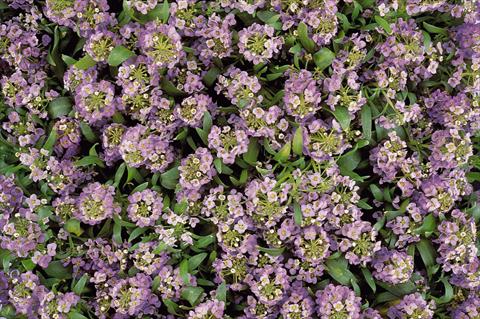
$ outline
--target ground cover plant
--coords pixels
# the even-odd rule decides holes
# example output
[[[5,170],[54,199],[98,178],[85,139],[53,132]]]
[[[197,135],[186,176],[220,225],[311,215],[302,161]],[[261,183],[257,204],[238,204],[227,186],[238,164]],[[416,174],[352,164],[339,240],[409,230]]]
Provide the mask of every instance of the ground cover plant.
[[[480,265],[477,226],[480,219],[480,4],[473,0],[82,0],[2,0],[0,10],[0,317],[9,319],[180,318],[381,319],[480,318]]]

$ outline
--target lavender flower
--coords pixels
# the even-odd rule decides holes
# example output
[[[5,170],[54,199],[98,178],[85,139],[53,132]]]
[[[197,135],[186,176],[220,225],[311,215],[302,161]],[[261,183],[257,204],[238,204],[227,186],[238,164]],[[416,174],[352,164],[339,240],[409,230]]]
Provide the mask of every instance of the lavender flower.
[[[136,223],[137,226],[142,227],[153,226],[160,217],[163,208],[163,204],[161,196],[156,192],[149,189],[140,192],[136,192],[128,197],[129,205],[127,209],[128,215],[131,220]]]
[[[240,54],[241,52],[246,60],[251,62],[254,64],[264,63],[273,57],[273,55],[279,52],[284,42],[283,38],[274,36],[275,31],[273,27],[266,25],[255,24],[238,32],[239,40],[238,46]]]
[[[83,190],[77,200],[78,211],[75,217],[86,224],[93,225],[97,224],[106,219],[111,217],[116,214],[120,213],[121,209],[119,205],[114,201],[115,189],[111,186],[105,185],[95,182],[87,185]]]
[[[215,174],[212,164],[213,164],[213,158],[206,148],[198,148],[195,153],[188,156],[181,161],[181,165],[178,168],[180,172],[180,185],[187,189],[194,190],[198,190],[202,186],[208,183],[212,179]]]
[[[435,305],[431,303],[427,303],[420,294],[414,293],[403,297],[402,301],[398,304],[392,307],[388,311],[388,318],[392,319],[423,318],[429,319],[433,317],[433,310],[435,307]]]
[[[112,117],[118,107],[118,102],[115,98],[114,86],[106,81],[102,80],[99,82],[83,84],[77,88],[75,98],[75,107],[80,117],[84,119],[91,124],[95,124],[104,119],[108,119]]]
[[[360,318],[360,298],[356,297],[353,291],[352,291],[346,287],[329,284],[322,290],[316,293],[317,314],[321,319],[325,319],[334,317],[341,318],[349,318],[356,319]]]

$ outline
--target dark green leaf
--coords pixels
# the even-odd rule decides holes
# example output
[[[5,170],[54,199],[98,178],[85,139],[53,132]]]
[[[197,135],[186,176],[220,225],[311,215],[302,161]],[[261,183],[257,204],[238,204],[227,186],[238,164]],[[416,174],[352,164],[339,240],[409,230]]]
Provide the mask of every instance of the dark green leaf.
[[[309,38],[307,25],[303,22],[300,22],[298,26],[297,33],[298,31],[298,38],[303,47],[308,51],[308,52],[313,53],[315,49],[315,42],[311,39]]]
[[[189,302],[191,306],[192,306],[196,305],[198,300],[199,300],[202,295],[204,291],[204,289],[200,287],[188,287],[184,289],[183,289],[181,293],[181,298]]]
[[[313,57],[315,64],[319,70],[323,70],[330,66],[334,59],[335,59],[335,55],[332,51],[327,48],[323,48],[316,52],[313,56]]]
[[[369,269],[367,268],[363,268],[362,266],[361,270],[364,277],[367,283],[374,293],[376,292],[376,285],[372,275]]]
[[[79,220],[72,218],[67,221],[64,226],[65,230],[70,233],[77,235],[75,236],[80,236],[83,232],[81,225]]]
[[[392,30],[389,23],[383,18],[379,16],[374,16],[375,20],[379,26],[380,26],[384,29],[386,33],[390,35],[392,32]]]
[[[260,151],[257,139],[255,138],[251,138],[250,141],[247,152],[243,155],[243,159],[249,164],[254,165],[256,164],[259,152]]]
[[[335,280],[341,284],[349,286],[351,284],[351,280],[356,280],[354,275],[348,268],[348,264],[345,258],[341,257],[337,259],[328,259],[325,263],[326,268],[329,275]]]
[[[49,151],[51,153],[52,150],[57,140],[57,134],[56,130],[52,129],[47,139],[42,148]]]
[[[85,56],[75,63],[75,67],[81,70],[86,70],[91,67],[95,65],[96,63],[91,56],[87,55],[85,55]]]
[[[216,291],[216,299],[220,301],[222,301],[226,303],[226,299],[227,289],[225,282],[221,282],[223,283],[219,285]]]
[[[94,134],[90,126],[86,123],[82,121],[81,123],[80,121],[80,128],[82,132],[82,133],[89,142],[93,143],[97,140],[97,136]]]
[[[69,269],[63,266],[61,261],[53,261],[49,263],[48,267],[44,269],[45,273],[49,276],[53,278],[62,279],[68,279],[73,278]]]
[[[179,266],[179,272],[180,276],[183,280],[185,284],[188,284],[189,282],[189,273],[188,275],[189,264],[187,259],[183,259]]]
[[[272,256],[279,256],[283,253],[285,249],[284,247],[278,248],[266,248],[258,246],[258,250],[262,252],[264,252]]]
[[[71,319],[88,319],[88,318],[81,314],[75,311],[70,311],[72,312],[68,313],[68,318]]]
[[[426,267],[429,277],[435,273],[438,269],[438,264],[437,266],[435,262],[436,258],[436,253],[434,248],[432,244],[429,240],[424,239],[420,239],[422,240],[416,244],[417,249],[420,253],[423,262]]]
[[[119,45],[120,46],[117,46],[111,51],[107,61],[109,65],[114,66],[118,66],[130,58],[135,56],[135,53],[134,53],[128,49],[123,46]]]
[[[448,31],[443,28],[437,27],[426,22],[423,22],[423,25],[426,30],[431,33],[445,35],[443,36],[448,36]]]
[[[288,160],[290,156],[291,148],[291,143],[289,140],[280,150],[274,157],[275,160],[279,162],[284,162]]]
[[[60,117],[68,115],[72,109],[72,104],[70,98],[66,97],[58,97],[49,103],[48,110],[49,115],[53,118],[60,118]]]
[[[79,160],[75,161],[75,166],[80,167],[94,165],[104,168],[106,166],[105,165],[101,159],[97,156],[93,156],[89,155],[84,157]]]
[[[372,116],[370,107],[368,105],[364,105],[361,110],[361,122],[362,126],[363,138],[364,138],[369,141],[371,139],[372,133]]]
[[[207,87],[211,87],[213,85],[221,71],[220,69],[214,66],[207,72],[203,78],[203,80]]]
[[[77,282],[74,286],[72,290],[75,294],[80,295],[81,295],[87,283],[89,278],[88,274],[84,274]]]
[[[130,234],[128,240],[128,242],[131,242],[140,236],[144,233],[145,233],[148,228],[135,228]]]
[[[175,189],[176,185],[178,184],[179,174],[178,166],[176,166],[161,174],[160,179],[161,185],[167,189]]]
[[[303,221],[303,217],[300,205],[296,201],[293,203],[294,213],[294,220],[297,225],[301,226]]]
[[[62,54],[61,57],[63,61],[64,61],[66,65],[71,66],[69,65],[73,65],[78,62],[77,60],[67,55]]]
[[[190,258],[189,257],[188,264],[189,272],[192,272],[193,270],[197,269],[199,265],[203,262],[208,255],[207,253],[201,253],[199,254],[194,256]]]
[[[297,128],[294,135],[292,145],[292,149],[294,153],[300,156],[303,155],[303,131],[301,126]]]
[[[348,109],[342,106],[337,106],[336,108],[335,106],[335,110],[333,113],[335,117],[339,123],[343,130],[347,130],[349,128],[351,120],[350,115]]]

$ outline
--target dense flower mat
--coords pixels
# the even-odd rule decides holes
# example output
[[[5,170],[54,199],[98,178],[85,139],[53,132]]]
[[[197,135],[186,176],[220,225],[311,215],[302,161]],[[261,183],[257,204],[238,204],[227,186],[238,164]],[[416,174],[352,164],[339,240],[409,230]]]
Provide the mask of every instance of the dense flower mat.
[[[0,316],[8,319],[163,318],[264,318],[379,319],[480,318],[480,264],[476,226],[479,222],[480,144],[480,7],[475,0],[167,0],[2,0],[0,8]]]

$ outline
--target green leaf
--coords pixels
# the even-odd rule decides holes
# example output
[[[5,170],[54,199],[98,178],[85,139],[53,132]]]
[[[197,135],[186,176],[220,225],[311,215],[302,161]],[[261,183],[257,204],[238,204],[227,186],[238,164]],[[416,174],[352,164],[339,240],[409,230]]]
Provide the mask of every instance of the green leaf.
[[[78,62],[77,60],[67,55],[63,54],[62,53],[61,57],[63,61],[64,61],[66,65],[71,66],[69,65],[73,65]]]
[[[110,66],[118,66],[130,58],[135,56],[135,53],[134,53],[125,47],[121,45],[117,46],[111,51],[107,61]]]
[[[256,16],[263,22],[269,25],[273,24],[279,20],[280,16],[279,14],[273,11],[269,11],[265,10],[264,11],[260,11],[256,12]]]
[[[348,268],[348,264],[345,258],[341,257],[337,259],[330,259],[326,260],[325,264],[328,274],[335,280],[341,284],[349,286],[351,284],[351,280],[356,280],[356,278],[352,272]]]
[[[206,235],[208,236],[204,236],[197,240],[197,241],[194,245],[194,247],[199,248],[204,248],[208,246],[214,242],[215,240],[215,236],[211,235]]]
[[[88,318],[81,314],[75,311],[72,311],[68,313],[68,318],[71,319],[88,319]]]
[[[352,171],[357,167],[361,160],[361,158],[360,153],[356,150],[349,152],[342,156],[338,159],[337,163],[342,170],[348,171]]]
[[[205,83],[207,87],[211,87],[213,85],[221,71],[218,67],[214,66],[207,72],[203,78],[203,82]]]
[[[114,241],[118,244],[121,244],[123,241],[121,231],[122,233],[122,226],[120,222],[119,218],[114,218],[113,233],[112,237]]]
[[[163,23],[167,23],[169,16],[169,4],[167,0],[165,0],[162,4],[158,4],[155,8],[151,10],[146,14],[138,14],[140,22],[144,23],[150,21],[159,20]]]
[[[343,130],[347,130],[348,129],[350,125],[351,119],[348,109],[342,106],[337,106],[336,108],[335,106],[335,111],[333,113],[340,125]]]
[[[21,261],[22,264],[25,269],[25,270],[30,271],[32,271],[36,266],[36,264],[30,259],[26,259]]]
[[[74,293],[80,296],[82,293],[87,283],[89,278],[88,274],[84,274],[77,282],[74,286],[72,290]]]
[[[379,26],[380,26],[384,29],[386,33],[390,35],[392,32],[392,30],[389,23],[383,18],[379,16],[374,16],[375,20]]]
[[[179,310],[179,307],[176,303],[169,299],[162,299],[162,300],[164,304],[167,308],[167,311],[171,314],[177,315],[177,311]]]
[[[284,162],[288,160],[290,156],[291,148],[291,143],[289,140],[280,150],[274,157],[274,159],[278,162]]]
[[[436,258],[436,253],[434,248],[432,244],[429,240],[424,239],[420,239],[422,240],[416,244],[416,247],[420,253],[423,262],[426,267],[428,276],[431,277],[432,275],[438,271],[439,267],[435,262]]]
[[[376,287],[375,280],[374,280],[372,275],[369,269],[367,268],[363,268],[362,266],[361,270],[364,277],[367,283],[374,293],[376,292]]]
[[[94,143],[97,139],[97,137],[93,132],[90,126],[86,123],[82,121],[81,123],[80,121],[80,128],[82,133],[89,142]]]
[[[433,231],[435,231],[437,227],[436,220],[433,214],[432,213],[428,215],[427,215],[424,220],[421,226],[413,231],[417,234],[422,235],[428,236],[427,237],[431,235]]]
[[[293,152],[298,155],[301,156],[303,155],[303,131],[301,126],[296,129],[293,139],[292,146],[292,148]]]
[[[200,287],[188,287],[184,289],[183,289],[181,293],[181,298],[189,302],[191,306],[192,306],[196,305],[198,300],[199,300],[202,295],[204,291],[204,289]]]
[[[448,31],[443,28],[437,27],[426,22],[423,22],[423,25],[426,30],[430,33],[439,34],[446,36],[448,36]]]
[[[315,49],[315,42],[311,39],[309,38],[307,25],[304,22],[300,22],[297,29],[298,37],[299,40],[302,45],[308,52],[313,53]]]
[[[303,217],[300,205],[296,201],[293,203],[294,215],[294,220],[297,225],[301,226],[303,221]]]
[[[73,219],[69,219],[65,224],[64,227],[67,232],[74,234],[77,236],[79,236],[83,233],[83,229],[81,227],[80,221],[76,219],[72,218]]]
[[[148,188],[149,182],[145,182],[141,184],[134,188],[131,193],[139,192],[143,191]]]
[[[68,279],[73,278],[69,269],[63,266],[61,261],[53,261],[49,263],[48,267],[44,269],[47,275],[53,278],[62,279]]]
[[[103,162],[98,156],[94,156],[88,155],[74,162],[74,165],[78,167],[90,166],[91,165],[98,166],[102,168],[105,168],[105,164]]]
[[[189,273],[188,275],[189,264],[187,259],[183,259],[179,266],[179,272],[180,276],[183,280],[185,284],[188,284],[189,282]]]
[[[164,0],[163,4],[161,6],[157,16],[163,23],[167,23],[168,21],[170,11],[169,4],[167,0]]]
[[[248,164],[252,165],[256,165],[257,160],[258,156],[260,150],[258,142],[256,138],[251,138],[250,141],[247,152],[243,154],[243,158]]]
[[[172,168],[165,172],[160,175],[160,182],[161,184],[164,188],[174,190],[177,184],[178,184],[179,174],[178,166],[176,166]]]
[[[285,249],[284,247],[278,248],[266,248],[258,246],[259,247],[257,247],[259,251],[266,253],[272,256],[279,256],[283,253]]]
[[[75,63],[74,66],[79,69],[82,70],[87,70],[88,68],[93,67],[96,63],[91,56],[87,54],[88,55],[86,55]]]
[[[364,138],[369,141],[371,140],[372,132],[372,115],[370,106],[366,105],[364,105],[361,110],[361,123],[362,127],[363,137]]]
[[[65,97],[59,97],[50,102],[48,106],[48,112],[52,119],[53,118],[60,118],[60,117],[68,115],[72,109],[72,103],[70,98],[63,96]]]
[[[160,85],[164,92],[171,96],[176,97],[185,95],[185,93],[177,88],[173,83],[165,78],[163,78],[160,84]]]
[[[335,58],[335,53],[330,50],[329,49],[324,47],[314,54],[313,57],[316,66],[319,70],[323,70],[330,66],[333,61]]]
[[[125,172],[126,168],[126,165],[123,161],[122,164],[120,164],[115,174],[114,179],[114,184],[117,188],[119,184],[120,186],[120,182]]]
[[[191,272],[196,269],[197,269],[199,265],[203,262],[208,255],[207,253],[201,253],[199,254],[194,256],[188,259],[188,264],[189,272]]]
[[[376,200],[381,202],[384,199],[383,194],[379,187],[378,186],[374,184],[370,184],[369,187],[375,199]]]
[[[222,301],[226,303],[226,299],[227,289],[225,282],[221,282],[223,283],[219,285],[216,291],[216,292],[215,296],[217,300]]]
[[[1,266],[2,266],[4,271],[8,271],[10,267],[11,262],[14,258],[14,257],[11,253],[11,252],[5,249],[0,249],[0,256]]]
[[[137,227],[139,228],[135,228],[130,234],[128,240],[128,242],[131,242],[140,236],[147,231],[148,228],[143,228]]]
[[[454,295],[454,291],[452,286],[449,282],[447,278],[444,277],[440,279],[440,282],[442,282],[444,286],[445,292],[443,296],[439,298],[433,297],[437,305],[438,304],[444,304],[448,303],[452,300]]]
[[[203,129],[207,134],[210,132],[212,125],[213,121],[211,116],[209,112],[207,111],[206,111],[203,116],[203,122],[202,127],[203,125]]]
[[[57,140],[57,134],[56,130],[52,129],[47,139],[42,148],[49,151],[51,153],[52,150]]]

